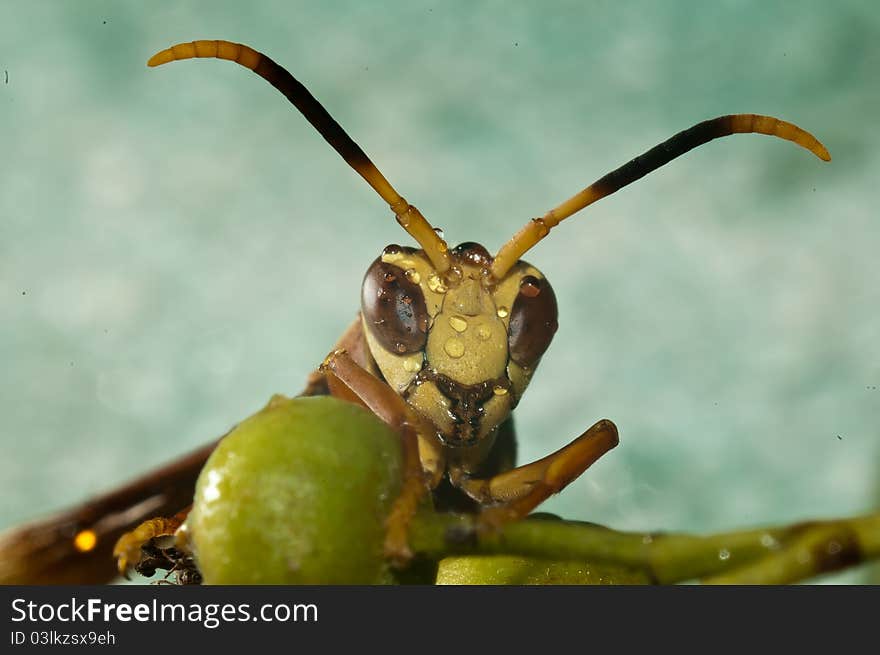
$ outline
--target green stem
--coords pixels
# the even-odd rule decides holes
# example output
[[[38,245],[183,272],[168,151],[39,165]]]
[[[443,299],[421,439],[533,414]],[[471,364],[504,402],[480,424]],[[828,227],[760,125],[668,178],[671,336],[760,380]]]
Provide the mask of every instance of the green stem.
[[[792,527],[784,547],[777,552],[739,568],[708,578],[703,582],[714,584],[788,584],[828,572],[880,557],[880,513],[847,520],[810,523]]]
[[[643,571],[659,583],[666,584],[702,578],[711,583],[768,584],[791,582],[880,557],[880,513],[847,519],[698,536],[671,533],[661,534],[618,532],[605,527],[578,522],[529,519],[509,524],[496,531],[479,531],[472,516],[426,513],[418,514],[411,528],[410,541],[414,551],[435,559],[455,554],[496,554],[517,555],[554,560],[579,560],[613,564]]]

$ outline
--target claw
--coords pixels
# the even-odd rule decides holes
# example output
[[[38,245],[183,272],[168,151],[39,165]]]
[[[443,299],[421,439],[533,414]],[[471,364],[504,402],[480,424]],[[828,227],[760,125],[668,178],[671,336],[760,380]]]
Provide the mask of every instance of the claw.
[[[322,372],[332,371],[335,360],[343,355],[347,354],[346,349],[340,348],[333,351],[327,356],[319,366],[318,370]]]

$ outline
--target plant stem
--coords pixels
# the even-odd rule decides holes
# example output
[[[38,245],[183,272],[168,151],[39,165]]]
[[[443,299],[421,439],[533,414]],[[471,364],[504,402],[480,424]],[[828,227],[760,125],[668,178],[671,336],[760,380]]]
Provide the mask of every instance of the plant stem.
[[[731,532],[705,536],[670,533],[653,534],[620,532],[598,525],[562,520],[527,519],[507,525],[496,531],[480,531],[473,516],[424,512],[417,516],[411,528],[410,540],[413,551],[438,560],[453,554],[495,554],[518,555],[555,560],[583,560],[620,565],[645,572],[658,583],[667,584],[703,578],[706,583],[767,584],[789,583],[880,557],[880,513],[851,518]]]

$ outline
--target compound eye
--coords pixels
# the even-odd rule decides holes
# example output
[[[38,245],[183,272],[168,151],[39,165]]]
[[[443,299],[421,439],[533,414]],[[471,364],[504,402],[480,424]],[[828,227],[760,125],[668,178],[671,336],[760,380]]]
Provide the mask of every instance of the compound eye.
[[[524,276],[521,281],[518,294],[511,310],[508,330],[510,359],[521,366],[533,367],[545,352],[558,328],[558,314],[556,297],[547,279],[540,279],[533,276]]]
[[[403,269],[388,263],[382,262],[380,257],[371,266],[366,273],[362,287],[362,310],[367,324],[373,335],[384,348],[393,353],[400,354],[414,353],[423,350],[426,344],[429,318],[423,293],[420,287],[406,278]]]

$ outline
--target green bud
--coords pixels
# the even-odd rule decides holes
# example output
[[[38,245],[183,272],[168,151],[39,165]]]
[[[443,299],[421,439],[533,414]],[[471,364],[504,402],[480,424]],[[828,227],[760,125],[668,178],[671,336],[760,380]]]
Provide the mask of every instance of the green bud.
[[[384,521],[399,490],[402,462],[399,436],[367,409],[329,397],[287,399],[276,395],[265,408],[236,427],[217,447],[199,477],[192,511],[187,523],[196,560],[206,584],[377,584],[393,582],[383,555]]]
[[[437,577],[437,584],[462,585],[548,585],[647,584],[651,581],[645,573],[610,564],[569,561],[554,561],[506,555],[492,555],[478,556],[465,556],[447,557],[440,562]]]

